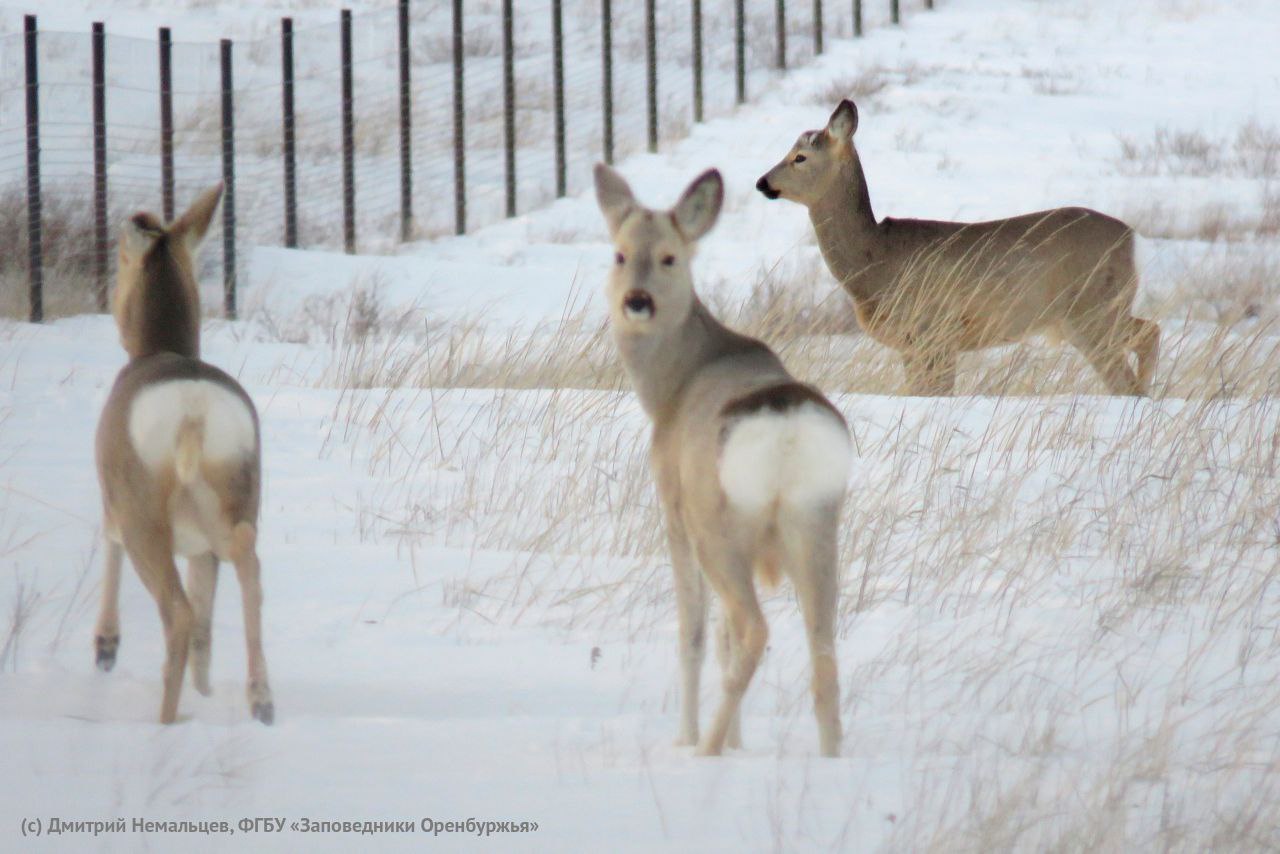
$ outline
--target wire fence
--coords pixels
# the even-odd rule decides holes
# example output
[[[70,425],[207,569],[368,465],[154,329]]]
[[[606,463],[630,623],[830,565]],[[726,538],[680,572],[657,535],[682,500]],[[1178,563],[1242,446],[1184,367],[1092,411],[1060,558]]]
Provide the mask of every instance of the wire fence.
[[[539,207],[589,185],[592,163],[660,147],[686,135],[694,123],[726,114],[761,90],[771,77],[821,54],[825,38],[861,35],[867,27],[900,23],[899,0],[843,0],[712,0],[396,0],[390,8],[354,16],[344,9],[333,25],[298,27],[287,17],[270,37],[239,41],[183,42],[161,27],[155,40],[108,35],[100,23],[87,32],[45,31],[28,15],[22,32],[0,36],[0,234],[7,250],[0,259],[0,313],[20,316],[14,308],[25,294],[29,320],[43,320],[47,295],[64,304],[55,313],[106,308],[113,263],[113,224],[135,209],[156,209],[168,220],[204,188],[221,179],[226,187],[222,216],[208,239],[223,251],[207,253],[199,275],[222,278],[225,315],[235,317],[238,284],[246,281],[248,249],[259,245],[384,253],[404,241],[458,233]]]

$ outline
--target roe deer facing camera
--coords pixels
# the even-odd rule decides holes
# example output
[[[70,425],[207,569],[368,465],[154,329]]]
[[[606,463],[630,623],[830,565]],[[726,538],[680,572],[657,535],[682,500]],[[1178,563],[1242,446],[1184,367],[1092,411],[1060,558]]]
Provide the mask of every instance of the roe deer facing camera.
[[[723,199],[723,180],[714,169],[697,178],[670,212],[641,208],[621,175],[601,163],[594,172],[597,197],[617,252],[606,290],[613,332],[626,371],[652,424],[652,466],[666,525],[674,571],[682,678],[680,744],[697,744],[699,755],[717,755],[725,746],[740,747],[739,705],[765,648],[767,627],[756,596],[755,577],[773,585],[784,572],[793,582],[806,625],[812,661],[812,686],[822,754],[833,757],[839,751],[841,731],[834,637],[838,595],[837,526],[852,451],[845,419],[819,391],[794,379],[767,345],[726,328],[713,317],[694,292],[690,265],[697,241],[715,225]],[[705,644],[706,584],[720,600],[722,615],[717,646],[723,674],[723,700],[708,732],[698,741],[698,689]]]
[[[231,376],[199,359],[200,307],[191,258],[207,229],[223,191],[220,184],[202,194],[182,217],[167,227],[151,214],[137,213],[124,223],[119,243],[119,273],[112,309],[130,360],[117,377],[99,421],[96,438],[96,459],[103,500],[106,551],[102,606],[95,637],[97,666],[108,672],[114,665],[120,639],[118,599],[122,561],[125,551],[159,608],[166,644],[160,722],[171,723],[176,719],[181,685],[190,649],[193,685],[203,694],[209,694],[210,622],[219,560],[234,563],[242,591],[248,655],[248,697],[253,717],[269,725],[274,715],[261,639],[261,590],[256,546],[260,483],[260,442],[257,412],[243,388]],[[174,558],[175,552],[189,558],[185,591]]]
[[[1159,325],[1131,315],[1137,286],[1132,229],[1122,222],[1087,208],[1061,208],[996,221],[969,223],[887,218],[878,222],[873,214],[864,174],[853,140],[858,123],[857,107],[847,99],[838,106],[825,129],[803,133],[785,158],[758,181],[757,187],[768,199],[784,198],[807,206],[827,267],[853,299],[859,324],[872,338],[902,354],[909,393],[931,395],[953,393],[957,354],[1015,342],[1038,331],[1058,332],[1084,355],[1113,394],[1147,395],[1158,356]],[[1137,374],[1127,361],[1130,350],[1136,355]]]

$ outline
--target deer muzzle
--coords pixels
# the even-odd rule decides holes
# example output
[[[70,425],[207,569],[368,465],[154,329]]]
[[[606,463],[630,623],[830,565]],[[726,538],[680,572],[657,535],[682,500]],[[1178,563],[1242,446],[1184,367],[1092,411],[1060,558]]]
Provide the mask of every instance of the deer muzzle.
[[[654,316],[656,308],[653,298],[647,291],[635,289],[625,293],[622,304],[624,316],[629,320],[642,321],[648,321]]]
[[[769,200],[777,200],[781,194],[769,184],[767,175],[761,177],[756,184],[756,189],[766,196]]]

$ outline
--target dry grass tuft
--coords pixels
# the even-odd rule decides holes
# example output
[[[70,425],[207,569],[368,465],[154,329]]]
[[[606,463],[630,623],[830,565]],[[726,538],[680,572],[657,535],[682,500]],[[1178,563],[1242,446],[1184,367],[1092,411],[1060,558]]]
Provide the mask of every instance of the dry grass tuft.
[[[1143,142],[1131,137],[1118,136],[1120,150],[1116,163],[1123,174],[1152,175],[1185,175],[1194,176],[1231,175],[1251,178],[1270,179],[1280,176],[1280,129],[1252,121],[1241,127],[1233,138],[1212,138],[1198,130],[1158,129],[1150,142]]]
[[[39,607],[43,598],[39,591],[34,589],[29,581],[15,574],[13,599],[8,616],[8,626],[5,632],[4,642],[0,649],[0,670],[7,669],[16,670],[25,631],[31,622],[32,616]]]
[[[53,187],[44,189],[42,218],[42,246],[45,258],[43,301],[45,317],[52,318],[96,311],[96,300],[93,292],[94,270],[94,227],[91,204],[82,191]],[[11,184],[0,191],[0,244],[6,248],[0,255],[0,317],[26,319],[29,315],[29,288],[27,202],[25,188]]]
[[[858,103],[871,102],[891,84],[883,68],[877,67],[866,67],[853,75],[833,79],[829,84],[815,92],[812,99],[815,104],[833,107],[843,99],[851,99]]]
[[[1146,313],[1188,320],[1209,322],[1230,329],[1246,322],[1259,321],[1269,324],[1280,319],[1280,254],[1232,254],[1208,256],[1187,266],[1176,274],[1168,291],[1159,298],[1148,298],[1143,308]]]
[[[1261,190],[1256,208],[1242,208],[1233,203],[1214,202],[1197,206],[1184,204],[1174,205],[1158,197],[1124,210],[1122,218],[1144,236],[1158,239],[1193,240],[1208,242],[1243,242],[1273,238],[1280,234],[1280,195],[1266,183]]]

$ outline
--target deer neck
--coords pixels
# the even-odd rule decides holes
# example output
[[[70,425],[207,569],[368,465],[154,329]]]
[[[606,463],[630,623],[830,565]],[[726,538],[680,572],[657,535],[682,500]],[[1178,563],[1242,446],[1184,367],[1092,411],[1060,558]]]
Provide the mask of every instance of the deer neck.
[[[140,279],[127,297],[121,323],[126,350],[132,358],[141,358],[165,351],[198,359],[200,351],[200,324],[198,295],[194,287],[165,246],[158,246],[144,261]]]
[[[881,289],[876,275],[868,275],[885,260],[886,248],[872,208],[864,173],[855,151],[851,158],[843,163],[836,178],[824,196],[809,206],[809,212],[823,257],[834,276],[856,300],[872,299]]]
[[[692,307],[682,322],[673,328],[654,334],[618,333],[616,338],[624,366],[643,407],[656,424],[661,424],[674,414],[683,391],[691,380],[710,363],[731,352],[749,347],[751,340],[733,332],[716,320],[696,296]]]

